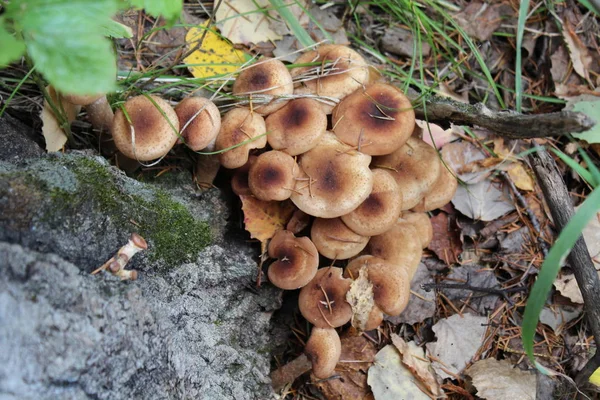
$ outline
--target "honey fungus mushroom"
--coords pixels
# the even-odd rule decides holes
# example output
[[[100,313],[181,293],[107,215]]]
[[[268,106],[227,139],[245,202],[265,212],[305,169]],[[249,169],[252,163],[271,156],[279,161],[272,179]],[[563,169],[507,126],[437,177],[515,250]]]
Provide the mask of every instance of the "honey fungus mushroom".
[[[250,149],[261,148],[266,146],[267,141],[265,136],[258,137],[266,132],[264,117],[245,108],[234,108],[226,113],[223,117],[221,123],[221,128],[215,142],[215,150],[224,151],[218,155],[223,167],[231,169],[238,168],[244,165],[248,160]],[[239,147],[230,148],[237,145]]]
[[[388,171],[381,169],[373,169],[373,186],[372,191],[365,201],[358,206],[355,210],[341,217],[342,221],[353,231],[360,235],[367,236],[372,236],[381,234],[391,228],[401,214],[402,204],[402,194],[394,178]]]
[[[168,153],[178,139],[179,123],[176,113],[168,102],[156,96],[147,96],[141,95],[128,99],[123,106],[128,116],[127,118],[122,109],[118,109],[114,116],[111,130],[115,145],[119,151],[129,158],[139,161],[149,161],[162,157]]]
[[[268,201],[282,201],[288,199],[294,189],[296,175],[298,167],[293,157],[281,151],[273,150],[259,155],[254,163],[250,166],[248,176],[248,183],[250,190],[254,196],[261,200]]]
[[[442,207],[451,201],[455,194],[458,186],[458,182],[456,176],[448,165],[442,165],[439,177],[429,191],[425,194],[423,198],[413,209],[413,211],[422,212],[430,211]]]
[[[303,287],[313,279],[317,271],[319,262],[319,254],[316,248],[312,242],[308,237],[295,237],[293,233],[285,230],[282,230],[277,232],[270,242],[268,248],[268,256],[277,260],[269,266],[268,273],[269,280],[276,286],[285,290],[293,290]]]
[[[317,146],[302,155],[299,163],[300,169],[294,191],[290,198],[298,208],[310,215],[325,218],[333,218],[341,216],[354,210],[368,197],[371,192],[373,184],[373,175],[369,167],[371,156],[354,151],[351,147],[343,144],[330,132],[326,132]]]
[[[373,158],[373,167],[384,168],[391,172],[392,176],[395,178],[403,197],[403,202],[402,209],[407,210],[411,209],[417,205],[423,198],[425,194],[429,192],[436,182],[441,172],[442,165],[435,149],[420,139],[413,136],[408,139],[405,144],[392,153],[387,155],[379,156]]]
[[[383,155],[392,153],[406,142],[413,132],[415,125],[415,114],[408,98],[399,90],[391,85],[380,83],[375,83],[359,89],[341,100],[339,104],[333,109],[333,130],[337,137],[344,143],[359,148],[361,152],[371,155]]]
[[[291,70],[292,76],[301,82],[294,92],[307,93],[339,99],[343,98],[368,82],[369,76],[368,66],[362,56],[347,46],[332,44],[320,45],[317,49],[302,54],[294,63],[297,64],[319,62],[319,67],[299,67]]]
[[[231,179],[231,184],[232,190],[235,194],[239,196],[246,195],[253,195],[249,187],[249,171],[252,164],[255,163],[258,157],[253,155],[250,155],[247,162],[242,166],[236,169]]]
[[[252,103],[253,110],[263,115],[267,115],[277,110],[285,105],[288,99],[283,98],[278,98],[277,96],[291,95],[293,91],[292,77],[286,66],[279,60],[265,57],[242,71],[235,81],[232,90],[233,95],[238,96],[250,96],[250,101],[256,100],[256,103]],[[261,104],[261,98],[267,100],[267,104]]]
[[[335,368],[341,356],[341,342],[338,334],[334,328],[323,328],[313,327],[310,337],[305,347],[304,351],[307,357],[311,361],[312,367],[312,372],[315,377],[319,379],[324,379],[329,377],[334,374]]]
[[[351,306],[346,301],[346,294],[350,287],[352,281],[342,277],[342,269],[337,267],[326,267],[318,270],[314,278],[305,286],[300,291],[298,302],[300,311],[304,318],[315,326],[321,328],[333,328],[341,326],[350,321],[352,314]]]
[[[267,138],[269,144],[273,149],[283,151],[293,156],[304,153],[316,146],[326,131],[327,125],[327,117],[316,100],[305,98],[301,98],[290,101],[282,108],[273,113],[266,118],[266,127],[269,134]]]
[[[364,249],[368,242],[369,238],[356,233],[346,226],[340,218],[316,218],[313,222],[311,229],[311,239],[319,251],[320,254],[333,260],[342,260],[350,258],[358,254]]]
[[[196,151],[202,150],[206,148],[212,152],[215,140],[221,126],[221,119],[219,111],[216,105],[211,101],[205,98],[199,97],[190,97],[183,100],[174,108],[179,121],[180,131],[180,140],[188,146],[191,150]]]

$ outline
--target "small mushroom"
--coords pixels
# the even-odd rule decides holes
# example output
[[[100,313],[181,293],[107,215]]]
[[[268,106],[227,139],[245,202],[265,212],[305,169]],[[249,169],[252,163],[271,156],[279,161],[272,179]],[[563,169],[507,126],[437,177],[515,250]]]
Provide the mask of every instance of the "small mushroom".
[[[411,135],[415,126],[415,115],[410,100],[398,89],[388,84],[376,83],[357,90],[340,101],[333,111],[333,130],[342,142],[355,147],[366,154],[373,155],[383,155],[392,153],[403,145]]]
[[[421,242],[421,246],[423,249],[429,246],[430,243],[433,238],[433,229],[430,218],[426,213],[422,212],[415,212],[405,211],[398,220],[398,224],[404,222],[410,224],[415,227]]]
[[[399,315],[406,308],[410,295],[410,281],[407,271],[403,268],[392,264],[380,258],[368,255],[364,255],[355,259],[347,265],[344,275],[347,277],[359,275],[359,271],[362,267],[366,267],[367,279],[373,284],[373,299],[375,304],[385,313],[392,316]]]
[[[207,149],[212,152],[216,138],[221,126],[221,120],[220,113],[216,105],[211,101],[205,98],[199,97],[188,97],[180,102],[175,108],[176,113],[179,121],[180,131],[180,137],[179,141],[186,144],[191,150],[196,151]]]
[[[442,165],[439,177],[429,191],[425,194],[423,198],[413,209],[413,211],[422,212],[431,211],[442,207],[451,201],[456,192],[458,184],[457,178],[448,165]]]
[[[371,157],[361,153],[354,152],[351,147],[343,144],[330,132],[326,132],[317,146],[301,156],[300,163],[300,169],[294,192],[291,195],[291,199],[298,208],[310,215],[325,218],[334,218],[349,213],[358,207],[371,193],[373,182],[373,175],[369,167]]]
[[[367,199],[351,212],[341,217],[342,221],[351,229],[358,234],[365,236],[372,236],[381,234],[390,229],[401,214],[402,204],[402,194],[393,176],[386,170],[377,168],[372,170],[373,176],[373,188]]]
[[[251,102],[253,110],[263,115],[267,115],[281,108],[287,103],[287,99],[277,97],[293,94],[293,88],[292,78],[285,64],[278,60],[265,57],[241,72],[235,81],[232,90],[233,95],[238,96],[250,96],[250,101],[256,100],[256,104]]]
[[[105,94],[77,95],[71,94],[67,94],[63,96],[66,101],[72,104],[77,105],[84,106],[91,124],[94,129],[101,132],[109,130],[113,120],[114,114]]]
[[[319,254],[315,246],[308,237],[295,237],[293,233],[285,230],[282,230],[277,232],[270,242],[268,248],[268,253],[269,257],[278,259],[269,266],[268,273],[269,280],[276,286],[285,290],[294,290],[303,287],[311,281],[317,272],[319,261]]]
[[[422,243],[416,228],[410,224],[401,222],[397,222],[392,228],[383,234],[371,237],[365,249],[365,253],[383,259],[389,263],[405,269],[408,273],[409,278],[412,279],[421,259],[422,253]]]
[[[257,138],[259,136],[266,133],[266,128],[264,118],[260,115],[245,108],[234,108],[226,113],[223,117],[221,123],[221,127],[215,143],[216,150],[223,151],[219,156],[222,165],[226,168],[232,169],[241,167],[248,161],[249,153],[251,149],[266,147],[267,140],[265,136]],[[239,147],[230,148],[237,145]]]
[[[305,347],[304,352],[312,364],[312,372],[316,378],[321,379],[329,378],[334,372],[341,355],[341,342],[338,334],[335,329],[329,328],[323,328],[313,327],[310,337]]]
[[[307,321],[320,328],[333,328],[341,326],[348,322],[352,315],[352,310],[350,305],[346,301],[346,294],[350,287],[352,281],[342,277],[342,269],[335,267],[326,267],[318,270],[315,276],[308,285],[304,286],[300,291],[298,302],[299,308],[301,313]]]
[[[340,218],[316,218],[313,222],[311,230],[311,238],[321,255],[333,260],[342,260],[350,258],[360,253],[367,245],[369,238],[358,234],[346,226]]]
[[[368,82],[369,78],[369,68],[363,57],[347,46],[332,44],[320,45],[317,49],[302,54],[295,62],[295,64],[318,62],[321,64],[314,67],[302,67],[291,69],[291,75],[301,83],[296,87],[295,92],[307,93],[339,99],[343,98]],[[328,109],[327,113],[331,113],[330,106],[323,109]]]
[[[260,154],[254,163],[249,167],[248,180],[249,187],[254,196],[261,200],[268,201],[274,200],[281,201],[288,199],[294,189],[296,175],[298,167],[293,157],[286,153],[276,150],[273,150]]]
[[[115,145],[119,151],[129,158],[139,161],[149,161],[162,157],[168,153],[178,139],[179,123],[176,113],[168,102],[156,96],[146,96],[140,95],[127,100],[124,105],[128,118],[125,115],[122,109],[118,109],[115,114],[111,130]]]
[[[296,209],[292,215],[286,226],[286,230],[293,232],[294,234],[298,234],[310,225],[311,216],[299,209]]]
[[[267,138],[269,145],[274,149],[283,151],[293,156],[304,153],[315,147],[325,133],[327,126],[327,117],[320,107],[318,102],[312,99],[300,98],[291,101],[282,108],[273,113],[266,118],[266,127],[269,134]]]
[[[413,208],[422,200],[423,196],[431,190],[440,175],[442,165],[435,149],[420,139],[414,137],[410,137],[405,144],[392,153],[387,155],[374,157],[372,165],[374,167],[385,168],[391,172],[397,183],[403,196],[403,210],[408,210]]]

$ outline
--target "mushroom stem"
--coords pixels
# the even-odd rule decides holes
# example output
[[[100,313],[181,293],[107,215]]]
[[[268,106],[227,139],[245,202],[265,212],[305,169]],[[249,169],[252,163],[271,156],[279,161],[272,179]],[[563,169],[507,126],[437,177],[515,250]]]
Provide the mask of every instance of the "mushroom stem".
[[[102,96],[97,100],[89,105],[85,106],[87,111],[90,122],[93,128],[99,132],[109,131],[111,126],[114,115],[106,96]]]
[[[311,362],[305,354],[302,354],[295,359],[280,367],[271,373],[272,386],[275,391],[281,390],[286,384],[291,383],[301,375],[311,370],[312,366]]]
[[[124,270],[124,268],[131,258],[137,253],[143,250],[147,249],[147,243],[141,236],[135,233],[132,233],[127,244],[121,247],[118,251],[116,255],[111,258],[101,266],[92,272],[92,274],[96,274],[103,270],[108,270],[113,274],[119,276],[123,280],[128,279],[135,280],[137,277],[137,271],[132,271]]]

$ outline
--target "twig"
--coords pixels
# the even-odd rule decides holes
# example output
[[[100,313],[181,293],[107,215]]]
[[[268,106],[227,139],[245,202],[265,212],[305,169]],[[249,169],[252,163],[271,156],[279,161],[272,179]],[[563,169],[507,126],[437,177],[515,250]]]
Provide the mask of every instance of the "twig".
[[[581,132],[591,129],[596,124],[593,120],[583,113],[568,111],[564,111],[542,114],[523,114],[505,111],[493,111],[481,103],[472,105],[458,102],[450,99],[438,96],[434,96],[426,99],[426,113],[428,122],[444,122],[451,121],[457,124],[477,125],[497,133],[502,136],[514,138],[534,138],[549,137]],[[418,95],[410,92],[408,96],[415,105],[415,111],[418,117],[424,117],[423,109],[419,104]]]
[[[514,293],[529,290],[525,287],[515,287],[503,289],[483,287],[478,287],[467,284],[438,283],[427,283],[421,285],[421,288],[426,291],[430,291],[433,289],[445,289],[466,290],[483,293],[485,293],[488,295],[497,295],[503,297],[505,300],[510,301],[507,296],[507,293]]]
[[[545,149],[536,146],[538,151],[530,154],[529,158],[553,218],[554,224],[557,231],[561,231],[573,216],[574,211],[571,199],[554,160]],[[587,320],[590,329],[596,343],[600,343],[600,291],[600,281],[584,240],[581,235],[570,253],[567,260],[574,274],[583,297]],[[595,354],[578,374],[575,380],[578,385],[583,385],[587,383],[590,376],[600,365],[600,355],[597,349]]]

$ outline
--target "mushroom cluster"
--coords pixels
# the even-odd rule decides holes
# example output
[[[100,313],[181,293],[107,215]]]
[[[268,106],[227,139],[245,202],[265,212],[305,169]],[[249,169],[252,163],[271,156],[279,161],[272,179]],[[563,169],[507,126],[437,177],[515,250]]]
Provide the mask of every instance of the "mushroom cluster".
[[[323,45],[300,56],[291,70],[278,59],[263,58],[240,71],[231,90],[237,104],[221,117],[213,103],[201,98],[185,99],[174,110],[164,101],[151,95],[131,98],[115,115],[112,130],[116,146],[126,156],[139,160],[149,160],[163,156],[179,139],[194,150],[213,149],[220,152],[218,158],[223,167],[234,170],[231,186],[237,195],[251,195],[263,201],[290,201],[298,208],[286,229],[277,232],[267,245],[268,256],[273,260],[266,273],[271,283],[284,290],[300,289],[299,311],[314,327],[305,352],[318,379],[332,375],[340,354],[340,339],[335,329],[349,323],[361,330],[375,329],[387,315],[399,315],[407,306],[411,282],[421,258],[422,252],[432,238],[432,229],[427,212],[443,206],[453,197],[457,184],[454,174],[440,160],[436,150],[421,139],[415,129],[415,115],[410,102],[401,91],[371,74],[371,68],[357,52],[342,45]],[[162,124],[159,144],[151,142],[147,127]]]
[[[216,150],[224,150],[238,146],[219,155],[224,168],[235,169],[231,186],[237,195],[251,195],[263,201],[291,201],[298,208],[285,230],[276,233],[268,245],[268,256],[273,259],[266,272],[271,283],[284,290],[299,290],[299,310],[314,327],[304,353],[312,363],[312,373],[318,378],[326,378],[332,375],[340,354],[340,339],[335,329],[349,323],[361,330],[375,329],[386,315],[398,315],[407,307],[411,282],[421,258],[422,251],[432,239],[432,228],[427,212],[442,206],[453,198],[457,185],[454,174],[441,162],[435,149],[420,139],[415,129],[415,115],[410,102],[402,92],[392,85],[377,81],[370,75],[370,68],[360,55],[348,47],[336,45],[324,45],[300,56],[296,63],[304,65],[289,71],[279,60],[264,58],[240,72],[232,91],[247,108],[235,108],[225,113],[221,129],[216,140]],[[347,264],[344,269],[333,265],[340,262]]]

